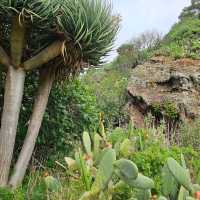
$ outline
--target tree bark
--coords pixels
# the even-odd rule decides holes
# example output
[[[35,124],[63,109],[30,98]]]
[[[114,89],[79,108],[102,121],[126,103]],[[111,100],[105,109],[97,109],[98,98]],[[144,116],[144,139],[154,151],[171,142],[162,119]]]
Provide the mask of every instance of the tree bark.
[[[19,115],[21,104],[23,93],[25,75],[24,71],[20,69],[16,70],[13,66],[9,66],[6,79],[6,82],[4,98],[4,104],[1,122],[0,139],[0,186],[4,186],[7,184],[9,173],[12,158],[15,141],[16,135],[17,126]]]
[[[25,77],[25,73],[21,68],[15,69],[20,65],[23,52],[25,33],[25,27],[19,25],[18,17],[14,17],[12,25],[11,40],[11,49],[12,65],[8,66],[6,81],[5,87],[4,102],[3,111],[1,120],[0,141],[0,186],[4,186],[7,185],[12,157],[14,148],[18,121],[20,110],[23,94]]]
[[[10,58],[9,57],[2,47],[0,45],[0,63],[5,66],[8,67],[10,64]]]
[[[21,151],[17,162],[14,169],[14,172],[10,179],[9,184],[11,187],[16,188],[22,182],[30,160],[35,146],[36,140],[38,136],[42,121],[46,108],[48,101],[49,95],[52,87],[53,81],[50,70],[46,71],[42,71],[40,78],[40,84],[39,86],[37,95],[34,103],[32,115],[30,119],[29,125],[26,137]]]
[[[62,51],[63,41],[57,41],[55,42],[40,52],[40,53],[33,57],[28,60],[22,64],[22,68],[23,68],[27,71],[29,71],[37,68],[47,63],[51,60],[55,58],[60,55],[61,55]]]

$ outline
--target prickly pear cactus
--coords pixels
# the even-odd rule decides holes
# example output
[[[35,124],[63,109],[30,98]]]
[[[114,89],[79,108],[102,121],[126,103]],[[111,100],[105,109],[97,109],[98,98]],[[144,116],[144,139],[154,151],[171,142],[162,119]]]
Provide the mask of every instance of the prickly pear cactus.
[[[186,199],[189,195],[189,192],[182,186],[181,186],[178,196],[177,200],[182,200]]]
[[[134,180],[130,180],[126,181],[128,185],[129,185],[135,188],[144,190],[148,190],[154,188],[154,181],[151,179],[139,173],[137,178]]]
[[[136,195],[137,199],[140,200],[150,200],[151,196],[151,190],[139,190]]]
[[[163,196],[161,196],[157,198],[159,199],[157,200],[167,200],[167,198]]]
[[[95,160],[98,156],[100,152],[100,142],[102,138],[98,135],[100,134],[95,134],[94,137],[94,151],[93,149],[94,155]]]
[[[191,179],[189,173],[189,171],[181,166],[177,161],[172,158],[168,158],[167,161],[167,165],[169,170],[172,174],[178,183],[183,186],[189,191],[192,192],[192,186]]]
[[[162,194],[167,197],[171,199],[177,199],[178,192],[179,188],[179,184],[177,182],[174,177],[169,170],[167,164],[165,164],[162,170]]]
[[[95,181],[92,186],[91,190],[94,191],[99,191],[105,189],[107,187],[110,180],[113,174],[113,169],[114,171],[113,164],[116,160],[116,155],[114,150],[112,149],[108,149],[105,153],[100,162],[97,173]]]
[[[136,165],[131,161],[126,159],[119,159],[121,160],[117,160],[114,164],[115,172],[119,178],[123,180],[124,182],[128,182],[130,180],[135,180],[138,176],[138,169]]]
[[[91,144],[91,140],[90,136],[88,132],[84,132],[83,135],[83,139],[82,137],[84,148],[85,146],[85,150],[88,155],[92,155],[91,147],[92,149],[91,145],[92,146]]]

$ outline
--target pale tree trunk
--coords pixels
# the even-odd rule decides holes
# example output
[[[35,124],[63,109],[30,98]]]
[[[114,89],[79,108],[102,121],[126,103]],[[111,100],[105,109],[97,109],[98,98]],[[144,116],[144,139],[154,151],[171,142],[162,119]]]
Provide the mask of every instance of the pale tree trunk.
[[[11,49],[12,65],[8,66],[7,73],[5,88],[4,101],[3,111],[1,120],[0,141],[0,186],[4,186],[7,185],[12,157],[14,148],[17,128],[18,121],[20,110],[23,94],[25,76],[25,72],[21,69],[16,67],[20,65],[23,52],[25,28],[19,25],[18,18],[15,18],[13,21],[11,37]]]
[[[16,188],[22,182],[30,160],[35,146],[36,140],[38,136],[42,121],[47,105],[50,92],[52,87],[53,81],[50,70],[46,71],[47,70],[43,70],[40,76],[40,84],[39,86],[37,95],[33,106],[33,110],[32,115],[29,122],[29,125],[26,137],[21,151],[17,162],[14,169],[14,172],[10,179],[9,184],[11,187]]]

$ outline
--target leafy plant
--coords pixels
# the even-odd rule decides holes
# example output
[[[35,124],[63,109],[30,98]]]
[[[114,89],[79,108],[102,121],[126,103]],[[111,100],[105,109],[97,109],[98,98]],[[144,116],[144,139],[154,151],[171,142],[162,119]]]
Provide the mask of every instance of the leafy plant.
[[[200,120],[198,119],[195,120],[189,123],[186,123],[182,125],[180,133],[181,137],[180,145],[184,147],[191,146],[194,150],[199,151],[200,151],[200,145],[198,141],[199,141],[200,135]]]
[[[190,57],[194,59],[199,59],[199,49],[200,51],[199,44],[199,31],[200,19],[197,17],[187,17],[185,18],[184,18],[173,26],[170,31],[165,37],[161,45],[161,46],[156,52],[164,55],[173,57],[176,59],[186,57]]]
[[[137,152],[133,153],[130,159],[131,160],[136,164],[140,172],[141,172],[145,175],[152,178],[155,182],[155,188],[154,190],[156,194],[160,194],[162,185],[162,182],[166,180],[161,178],[162,170],[163,167],[168,157],[171,157],[179,161],[181,161],[180,160],[182,152],[185,156],[187,163],[190,168],[195,179],[196,180],[198,180],[199,172],[200,168],[199,167],[199,156],[197,152],[196,152],[192,149],[188,147],[186,148],[173,147],[167,148],[169,147],[160,146],[159,144],[155,144],[150,146],[143,151],[141,152]],[[172,182],[170,178],[170,176],[168,176],[166,181]],[[175,188],[174,185],[173,188]]]
[[[184,160],[182,156],[182,166],[175,160],[172,158],[168,158],[166,162],[165,166],[163,170],[164,171],[163,174],[164,177],[170,177],[171,181],[169,182],[170,181],[163,182],[163,187],[165,188],[164,193],[165,197],[167,198],[171,197],[173,199],[186,199],[189,197],[196,197],[197,193],[200,191],[200,186],[196,184],[194,185],[192,184],[190,176],[189,171],[186,167]],[[167,187],[168,187],[168,191],[166,192]]]
[[[107,139],[107,133],[102,138],[99,134],[94,134],[93,140],[90,136],[89,133],[85,132],[83,134],[83,144],[85,148],[85,154],[83,154],[82,150],[75,154],[75,159],[70,158],[64,159],[67,161],[68,169],[70,170],[70,174],[74,174],[74,169],[78,169],[80,178],[81,178],[85,186],[86,192],[82,195],[81,200],[87,200],[96,198],[100,200],[103,196],[109,199],[113,196],[114,191],[120,186],[126,183],[128,186],[144,190],[154,188],[154,183],[150,178],[146,177],[141,174],[138,174],[138,170],[136,165],[132,161],[122,158],[116,160],[120,155],[112,148],[112,144],[109,143]],[[73,163],[73,165],[70,164]]]

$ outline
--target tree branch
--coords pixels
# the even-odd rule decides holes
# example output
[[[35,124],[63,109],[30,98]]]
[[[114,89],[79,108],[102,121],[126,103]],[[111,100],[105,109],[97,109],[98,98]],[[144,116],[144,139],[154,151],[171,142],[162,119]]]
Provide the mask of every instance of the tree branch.
[[[26,61],[22,64],[22,68],[23,68],[28,71],[31,70],[35,69],[41,66],[46,63],[47,63],[58,56],[61,55],[63,43],[63,41],[57,41],[55,42],[43,50],[35,56]]]
[[[11,51],[12,65],[13,63],[14,67],[19,68],[20,66],[23,55],[24,48],[26,44],[26,28],[24,24],[20,25],[19,20],[19,16],[17,16],[13,18],[12,26],[11,39]]]
[[[0,46],[0,63],[5,66],[8,67],[10,64],[10,58],[9,57],[3,48]]]

